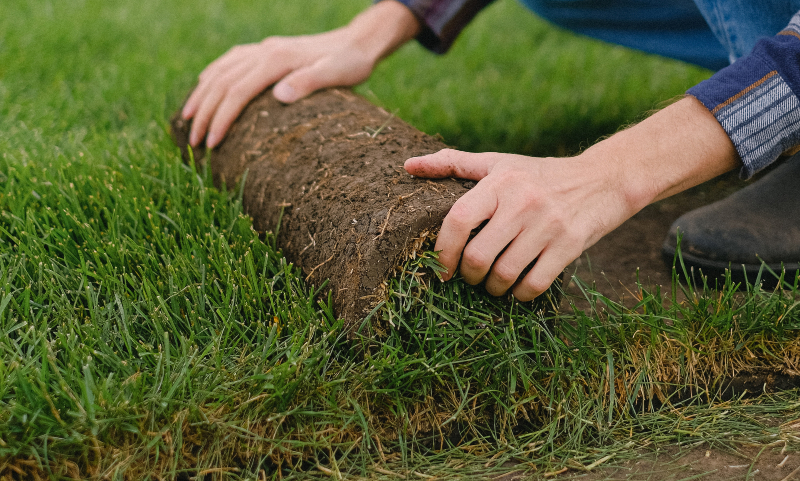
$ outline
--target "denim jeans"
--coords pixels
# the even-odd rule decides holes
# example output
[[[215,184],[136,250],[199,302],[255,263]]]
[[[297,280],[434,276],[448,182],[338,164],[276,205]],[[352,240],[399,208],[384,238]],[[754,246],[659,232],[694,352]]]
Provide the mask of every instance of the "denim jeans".
[[[723,68],[736,59],[748,54],[759,38],[774,35],[785,27],[800,8],[800,0],[520,0],[524,5],[551,22],[572,31],[608,42],[684,61],[714,70]]]

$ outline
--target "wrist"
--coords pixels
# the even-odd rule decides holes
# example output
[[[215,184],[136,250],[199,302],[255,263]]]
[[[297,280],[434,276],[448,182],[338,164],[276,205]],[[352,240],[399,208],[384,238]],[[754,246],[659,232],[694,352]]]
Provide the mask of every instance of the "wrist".
[[[353,45],[360,50],[375,63],[389,55],[401,46],[417,36],[421,28],[420,22],[412,12],[406,6],[395,0],[385,0],[374,4],[354,18],[344,29]]]
[[[584,153],[611,165],[606,165],[614,174],[626,203],[634,213],[651,203],[666,198],[731,170],[741,163],[732,142],[713,115],[698,101],[692,97],[687,97],[658,112],[638,124],[594,145]]]

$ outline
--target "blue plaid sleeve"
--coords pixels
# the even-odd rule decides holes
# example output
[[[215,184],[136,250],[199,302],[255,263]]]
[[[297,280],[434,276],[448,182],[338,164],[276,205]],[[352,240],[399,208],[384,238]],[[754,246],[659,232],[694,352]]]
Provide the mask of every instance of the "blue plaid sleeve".
[[[687,94],[694,96],[710,110],[730,137],[743,163],[741,174],[742,178],[748,178],[783,155],[793,154],[800,150],[800,11],[792,19],[788,27],[773,37],[760,40],[750,54],[718,72],[707,80],[690,89]]]

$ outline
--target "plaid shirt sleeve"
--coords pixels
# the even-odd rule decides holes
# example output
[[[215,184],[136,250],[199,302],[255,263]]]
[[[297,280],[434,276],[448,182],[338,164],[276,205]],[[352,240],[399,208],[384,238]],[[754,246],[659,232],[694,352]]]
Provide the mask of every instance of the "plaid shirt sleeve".
[[[774,161],[781,155],[794,154],[800,150],[800,11],[792,19],[788,27],[773,37],[760,40],[749,55],[740,59],[689,90],[687,94],[694,96],[710,110],[730,137],[743,163],[741,177],[748,178]]]
[[[478,12],[495,0],[397,0],[411,10],[421,22],[422,30],[417,39],[426,48],[436,53],[443,53],[447,51],[463,28],[476,16]]]

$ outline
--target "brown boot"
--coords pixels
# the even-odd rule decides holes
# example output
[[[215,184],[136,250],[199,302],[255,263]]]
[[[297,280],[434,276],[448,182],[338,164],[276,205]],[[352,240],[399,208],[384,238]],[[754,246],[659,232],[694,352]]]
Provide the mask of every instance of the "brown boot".
[[[759,180],[723,200],[694,210],[682,216],[673,223],[662,247],[663,258],[671,267],[676,251],[678,232],[682,235],[680,248],[682,257],[687,269],[693,268],[695,277],[698,271],[709,278],[725,276],[725,270],[729,268],[733,281],[754,283],[763,263],[765,267],[761,277],[765,288],[777,285],[777,278],[767,271],[767,267],[777,274],[786,271],[785,280],[793,284],[796,273],[800,268],[800,155],[796,155]]]

